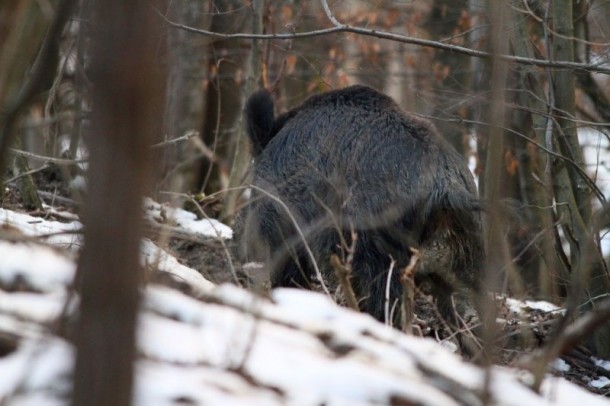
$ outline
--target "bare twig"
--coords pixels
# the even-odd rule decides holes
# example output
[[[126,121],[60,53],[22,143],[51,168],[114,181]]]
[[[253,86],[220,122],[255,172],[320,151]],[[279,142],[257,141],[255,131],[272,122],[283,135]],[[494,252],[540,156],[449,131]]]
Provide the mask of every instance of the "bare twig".
[[[166,140],[162,142],[151,145],[151,148],[158,148],[176,144],[185,141],[187,141],[194,137],[198,137],[199,136],[199,132],[195,130],[191,130],[186,132],[185,133],[185,134],[179,137]]]
[[[7,185],[26,176],[28,176],[38,172],[43,171],[48,168],[48,165],[43,165],[41,167],[24,172],[17,175],[3,182],[3,185]]]
[[[198,137],[193,139],[192,138],[193,145],[198,149],[202,156],[211,162],[216,163],[222,163],[222,161],[215,152],[215,148],[211,149]]]
[[[50,163],[53,163],[59,165],[71,165],[83,163],[87,163],[88,159],[79,160],[67,159],[56,158],[52,157],[39,155],[29,152],[13,148],[9,148],[10,152],[15,155],[24,157],[36,160],[43,161]]]
[[[325,283],[321,272],[318,266],[314,255],[298,223],[291,212],[287,205],[280,199],[267,191],[255,185],[248,186],[262,193],[269,198],[281,206],[288,216],[295,227],[295,231],[296,230],[311,261],[316,274],[316,276],[321,285],[324,292],[330,297],[331,295]],[[233,189],[239,189],[237,188],[230,188]]]
[[[326,15],[333,25],[339,27],[339,26],[343,26],[336,18],[333,14],[326,0],[320,0]]]
[[[233,278],[236,285],[241,286],[236,272],[230,252],[222,237],[220,231],[216,230],[213,224],[211,223],[212,228],[213,228],[217,235],[217,238],[223,249],[226,256],[229,267]],[[171,194],[177,196],[183,197],[189,200],[192,204],[192,206],[196,208],[200,216],[206,220],[210,220],[209,216],[203,211],[198,203],[195,198],[191,195],[176,193],[166,192],[166,194]]]
[[[350,282],[352,273],[351,263],[347,262],[344,265],[336,254],[332,254],[330,258],[330,263],[335,273],[340,284],[341,288],[344,293],[345,300],[347,305],[353,310],[360,311],[357,299]]]
[[[605,300],[597,305],[595,309],[578,318],[570,324],[566,323],[567,318],[563,317],[556,329],[557,332],[549,346],[538,351],[534,358],[534,362],[530,359],[525,359],[519,363],[525,365],[529,365],[535,380],[532,386],[534,390],[538,390],[542,379],[550,362],[559,356],[568,352],[581,342],[591,337],[593,332],[601,326],[610,322],[610,300]]]
[[[384,311],[385,321],[384,319],[385,324],[389,325],[391,324],[390,311],[390,289],[393,271],[395,267],[396,261],[391,257],[391,261],[387,279],[384,300]]]
[[[400,281],[403,288],[402,308],[402,331],[408,334],[412,334],[414,314],[415,288],[415,282],[414,278],[417,270],[416,267],[420,257],[419,250],[414,248],[410,248],[412,254],[409,263],[400,276]]]
[[[606,300],[596,305],[595,309],[587,313],[575,320],[575,321],[560,332],[557,338],[559,350],[559,355],[567,352],[586,339],[591,337],[591,335],[597,328],[605,323],[610,322],[610,300]]]
[[[48,199],[49,203],[48,203],[51,207],[57,203],[63,206],[78,209],[82,206],[82,203],[72,199],[60,196],[55,193],[44,191],[38,190],[37,192],[42,199]]]

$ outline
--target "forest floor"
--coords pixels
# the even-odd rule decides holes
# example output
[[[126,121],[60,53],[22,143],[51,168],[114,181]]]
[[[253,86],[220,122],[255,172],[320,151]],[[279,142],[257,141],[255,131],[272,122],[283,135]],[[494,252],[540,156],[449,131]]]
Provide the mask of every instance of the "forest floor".
[[[495,301],[497,318],[497,340],[495,350],[497,354],[497,364],[507,366],[516,366],[527,361],[528,355],[541,348],[551,337],[553,325],[564,312],[561,308],[545,301],[529,300],[520,300],[503,296],[497,296]],[[169,242],[169,249],[183,264],[198,271],[207,279],[216,284],[234,283],[246,288],[252,288],[253,280],[260,277],[258,268],[253,269],[254,274],[245,269],[234,255],[229,261],[228,255],[235,252],[234,242],[230,240],[222,244],[206,244],[172,237]],[[562,377],[594,393],[610,398],[610,362],[596,359],[585,346],[579,346],[564,355],[551,366],[550,370],[555,376]],[[460,353],[460,348],[436,309],[431,297],[418,292],[416,297],[414,329],[415,333],[441,342],[453,351]],[[258,286],[266,284],[258,281]]]
[[[554,323],[562,314],[561,308],[545,301],[527,300],[519,300],[508,297],[498,296],[495,302],[497,307],[497,364],[507,366],[517,366],[528,359],[528,355],[541,348],[550,338]],[[580,346],[565,354],[551,366],[550,370],[553,375],[562,377],[592,392],[610,398],[610,362],[596,359],[585,346]],[[172,238],[169,245],[172,253],[184,264],[202,273],[204,277],[216,284],[235,282],[225,247],[206,245],[195,242]],[[431,297],[418,293],[416,297],[414,331],[426,337],[442,342],[453,350],[459,353],[460,349],[437,312]],[[246,288],[253,276],[242,269],[242,265],[234,257],[232,265],[236,270],[239,283]]]
[[[235,250],[233,239],[199,238],[164,224],[165,214],[160,213],[166,209],[151,201],[146,204],[148,224],[157,226],[148,228],[147,237],[176,258],[181,266],[197,271],[207,280],[216,285],[226,283],[235,284],[260,291],[260,286],[266,285],[261,281],[260,268],[244,266],[232,254]],[[549,339],[554,322],[562,313],[562,309],[547,302],[520,300],[499,296],[495,302],[497,306],[496,343],[497,365],[519,368]],[[610,398],[610,362],[596,359],[583,347],[579,347],[553,362],[548,373],[572,382],[592,393]],[[433,339],[451,351],[459,354],[459,348],[445,324],[440,318],[431,298],[419,293],[416,299],[414,331],[419,335]],[[44,221],[55,220],[59,222],[74,221],[67,213],[76,212],[79,205],[63,193],[54,177],[54,173],[49,171],[38,174],[37,182],[46,197],[45,203],[53,208],[41,212],[27,213]],[[1,208],[18,213],[26,213],[20,202],[16,190],[8,187]],[[193,295],[192,285],[179,283],[179,279],[159,277],[151,280]],[[15,286],[0,285],[0,291],[15,292]],[[269,292],[264,292],[268,297],[274,296]],[[1,333],[0,338],[7,339]]]

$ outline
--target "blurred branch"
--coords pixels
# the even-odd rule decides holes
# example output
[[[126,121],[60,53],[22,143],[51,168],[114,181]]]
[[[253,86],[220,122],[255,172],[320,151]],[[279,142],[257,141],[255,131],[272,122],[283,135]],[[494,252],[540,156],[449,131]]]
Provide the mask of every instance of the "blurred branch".
[[[610,299],[597,304],[595,309],[585,314],[577,319],[560,332],[556,339],[558,343],[557,345],[559,350],[558,355],[567,352],[583,341],[590,338],[593,333],[601,326],[606,323],[610,322]]]
[[[263,189],[255,185],[250,184],[249,187],[263,194],[268,198],[272,200],[280,206],[285,212],[294,226],[301,241],[303,242],[304,248],[308,255],[314,269],[317,278],[324,293],[329,297],[332,297],[327,287],[315,257],[299,224],[289,208],[282,200]],[[237,190],[240,188],[231,188],[226,191]]]
[[[29,170],[23,173],[21,173],[8,179],[3,181],[2,183],[3,185],[7,185],[20,179],[24,177],[32,175],[32,174],[46,170],[49,166],[45,164],[45,165],[42,166],[35,169]],[[40,208],[42,207],[41,205]]]
[[[40,155],[25,151],[13,148],[9,148],[10,152],[15,155],[24,157],[36,160],[43,161],[60,165],[71,165],[83,163],[87,163],[89,161],[86,159],[77,160],[69,159],[64,159],[45,156]]]
[[[420,258],[420,251],[414,248],[411,248],[412,255],[406,268],[401,273],[400,278],[400,282],[403,288],[402,307],[402,314],[401,327],[403,332],[410,335],[413,333],[413,323],[415,312],[414,313],[415,303],[415,274],[417,271],[417,264]]]
[[[152,147],[150,148],[157,148],[164,147],[170,145],[177,144],[181,142],[190,140],[191,138],[199,136],[199,132],[195,130],[190,130],[192,131],[188,131],[183,135],[179,137],[167,140],[164,141],[150,146]]]
[[[191,27],[171,21],[161,13],[157,12],[169,26],[197,34],[219,39],[249,39],[272,40],[304,39],[338,33],[351,33],[410,44],[450,51],[475,57],[488,59],[492,57],[492,53],[446,43],[441,41],[433,41],[400,34],[353,26],[341,23],[330,28],[301,32],[270,34],[237,33],[231,34],[225,34]],[[593,64],[589,64],[565,61],[556,61],[503,54],[495,56],[500,60],[543,67],[573,69],[610,74],[610,68],[603,67],[604,61]]]

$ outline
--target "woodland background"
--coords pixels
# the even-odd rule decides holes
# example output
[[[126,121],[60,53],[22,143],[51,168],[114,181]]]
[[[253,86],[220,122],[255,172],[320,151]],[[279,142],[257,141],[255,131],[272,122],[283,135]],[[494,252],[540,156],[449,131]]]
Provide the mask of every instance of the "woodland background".
[[[487,286],[510,295],[545,299],[568,308],[559,330],[584,314],[592,320],[581,333],[595,353],[610,358],[610,279],[601,240],[610,223],[603,185],[610,128],[610,1],[538,1],[516,0],[308,1],[220,0],[133,1],[126,5],[119,1],[29,0],[4,2],[0,8],[0,160],[5,188],[3,206],[13,193],[26,211],[42,210],[41,201],[60,201],[61,197],[82,201],[86,247],[78,263],[84,300],[81,320],[102,320],[81,325],[76,342],[86,346],[90,338],[108,331],[100,313],[109,296],[117,298],[115,311],[125,313],[125,336],[113,338],[116,345],[133,335],[134,314],[123,310],[137,306],[136,286],[142,276],[120,270],[138,268],[135,248],[143,227],[138,218],[140,195],[198,206],[203,213],[229,224],[241,204],[250,159],[241,116],[244,99],[260,86],[273,89],[278,113],[296,105],[314,93],[353,84],[366,84],[390,95],[406,110],[430,119],[470,164],[489,212],[486,218]],[[561,351],[562,342],[555,340],[549,355]],[[76,364],[94,370],[94,362]],[[86,194],[82,186],[83,175],[88,177]],[[124,348],[126,360],[132,350]],[[584,146],[594,153],[585,155]]]

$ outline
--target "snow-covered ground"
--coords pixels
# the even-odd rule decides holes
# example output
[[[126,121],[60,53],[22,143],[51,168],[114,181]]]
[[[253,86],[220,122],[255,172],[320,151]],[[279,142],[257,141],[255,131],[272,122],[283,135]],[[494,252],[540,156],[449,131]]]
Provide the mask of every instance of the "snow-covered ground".
[[[483,385],[485,374],[482,369],[464,361],[433,340],[408,336],[381,324],[370,317],[339,307],[323,295],[302,290],[280,289],[274,291],[271,300],[263,299],[232,285],[214,286],[197,272],[179,263],[176,259],[149,240],[142,242],[142,260],[174,275],[190,286],[197,297],[192,297],[166,286],[150,285],[144,289],[139,319],[138,342],[134,404],[148,406],[181,403],[199,405],[339,405],[414,404],[435,405],[482,404],[476,394]],[[74,247],[80,247],[79,222],[61,223],[0,209],[0,221],[4,229],[30,236],[45,235],[45,244],[24,240],[18,242],[0,241],[0,336],[14,339],[18,344],[16,349],[0,358],[0,405],[63,405],[70,390],[75,351],[71,343],[53,334],[54,321],[64,312],[73,312],[78,303],[69,287],[75,272]],[[531,378],[525,372],[493,366],[491,384],[492,404],[503,405],[606,405],[608,401],[560,378],[547,376],[540,395],[526,387]],[[232,236],[219,222],[206,224],[178,210],[165,208],[185,232]],[[153,219],[161,207],[149,201],[146,205]],[[512,307],[545,305],[514,302]]]

